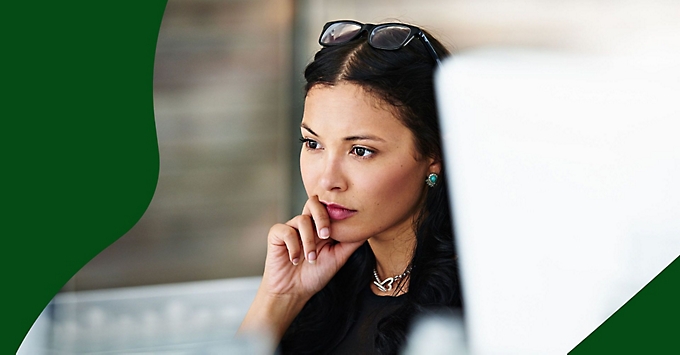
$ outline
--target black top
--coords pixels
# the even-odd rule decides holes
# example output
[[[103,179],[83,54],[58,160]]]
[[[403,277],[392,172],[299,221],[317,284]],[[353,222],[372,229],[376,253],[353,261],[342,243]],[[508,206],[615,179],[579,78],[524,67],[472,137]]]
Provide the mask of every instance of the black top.
[[[405,302],[406,295],[401,295],[396,297],[375,295],[371,290],[370,287],[366,287],[360,294],[358,316],[345,337],[334,350],[329,351],[330,354],[372,354],[377,353],[375,346],[375,338],[379,321],[396,310],[400,306]]]

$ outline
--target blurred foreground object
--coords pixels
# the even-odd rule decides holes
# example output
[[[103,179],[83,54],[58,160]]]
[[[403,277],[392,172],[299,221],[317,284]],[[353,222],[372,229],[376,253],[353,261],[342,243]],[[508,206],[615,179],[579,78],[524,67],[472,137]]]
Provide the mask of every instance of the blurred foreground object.
[[[436,355],[464,355],[468,354],[466,346],[462,315],[458,313],[448,312],[444,312],[427,315],[416,320],[407,340],[407,344],[403,352],[404,355],[417,355],[421,354]]]
[[[596,55],[497,48],[464,53],[443,64],[437,83],[454,212],[454,219],[464,290],[466,331],[471,354],[566,354],[680,254],[680,145],[677,138],[680,127],[680,53],[668,50]]]
[[[274,345],[265,339],[247,337],[233,338],[254,296],[260,281],[260,277],[246,278],[194,282],[152,286],[143,286],[106,290],[59,293],[45,310],[26,337],[18,353],[35,355],[48,354],[272,354]]]

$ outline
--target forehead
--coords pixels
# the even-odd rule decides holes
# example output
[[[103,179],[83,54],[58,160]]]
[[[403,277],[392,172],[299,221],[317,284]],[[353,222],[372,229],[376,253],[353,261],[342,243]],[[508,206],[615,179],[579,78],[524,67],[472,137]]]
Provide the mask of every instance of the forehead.
[[[404,139],[412,137],[410,130],[395,116],[395,110],[390,108],[388,104],[380,100],[357,85],[349,83],[341,83],[337,85],[331,86],[317,85],[310,89],[306,98],[303,119],[302,123],[321,135],[321,131],[328,135],[364,134],[369,133],[380,136],[385,139],[390,138]]]

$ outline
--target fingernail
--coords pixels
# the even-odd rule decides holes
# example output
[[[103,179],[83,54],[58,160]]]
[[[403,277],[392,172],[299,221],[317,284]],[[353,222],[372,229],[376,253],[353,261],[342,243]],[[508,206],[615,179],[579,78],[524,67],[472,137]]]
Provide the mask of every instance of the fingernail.
[[[319,232],[319,236],[321,239],[325,239],[329,238],[330,234],[329,232],[329,228],[327,227],[323,227]]]
[[[311,251],[313,252],[308,253],[307,260],[308,258],[309,263],[315,263],[316,259],[317,256],[315,251]]]
[[[299,258],[296,258],[292,260],[293,265],[297,266],[299,262]]]

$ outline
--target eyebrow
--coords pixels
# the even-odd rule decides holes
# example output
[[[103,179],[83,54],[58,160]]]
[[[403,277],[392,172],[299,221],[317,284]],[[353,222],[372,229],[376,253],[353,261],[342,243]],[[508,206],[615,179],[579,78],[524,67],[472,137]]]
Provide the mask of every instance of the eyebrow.
[[[301,129],[302,128],[306,130],[312,134],[318,137],[318,134],[317,134],[310,128],[305,124],[303,122],[301,125]]]
[[[385,142],[385,140],[376,136],[368,135],[364,135],[360,136],[352,136],[344,138],[345,141],[350,141],[365,140],[369,140],[380,141]]]
[[[352,136],[346,137],[342,140],[348,141],[369,140],[371,140],[385,142],[385,140],[379,137],[372,135],[358,135],[356,136]],[[303,122],[300,127],[306,130],[315,136],[320,136],[305,124]]]

